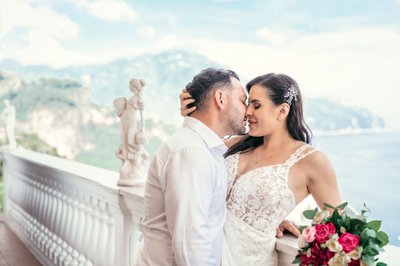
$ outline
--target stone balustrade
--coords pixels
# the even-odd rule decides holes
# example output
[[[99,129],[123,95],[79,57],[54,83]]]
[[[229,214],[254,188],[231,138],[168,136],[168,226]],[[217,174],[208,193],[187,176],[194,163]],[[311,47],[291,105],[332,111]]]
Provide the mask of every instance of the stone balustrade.
[[[8,223],[11,228],[42,264],[47,265],[80,265],[84,266],[97,265],[119,265],[123,266],[134,265],[138,248],[139,230],[138,226],[143,213],[143,188],[117,187],[118,173],[80,163],[22,149],[11,151],[3,150],[3,169],[5,188],[5,207],[4,212]],[[286,236],[277,242],[277,247],[280,265],[290,265],[297,251],[297,243],[294,237]],[[393,254],[397,253],[400,249],[392,246]],[[391,255],[387,258],[399,259]]]

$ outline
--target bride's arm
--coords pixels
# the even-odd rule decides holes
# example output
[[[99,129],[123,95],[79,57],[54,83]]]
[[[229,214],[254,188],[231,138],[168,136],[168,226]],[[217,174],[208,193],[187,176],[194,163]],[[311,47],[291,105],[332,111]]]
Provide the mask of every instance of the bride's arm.
[[[307,169],[306,177],[307,183],[307,188],[309,192],[313,197],[320,209],[324,209],[324,202],[332,206],[337,206],[342,203],[342,199],[340,195],[338,184],[335,172],[331,163],[328,157],[323,153],[318,151],[313,154],[309,156],[306,169]]]
[[[196,110],[196,106],[192,106],[191,108],[188,108],[188,105],[196,101],[191,97],[191,95],[185,90],[187,89],[183,89],[179,96],[180,102],[180,114],[183,116],[187,116],[191,114],[192,112]]]

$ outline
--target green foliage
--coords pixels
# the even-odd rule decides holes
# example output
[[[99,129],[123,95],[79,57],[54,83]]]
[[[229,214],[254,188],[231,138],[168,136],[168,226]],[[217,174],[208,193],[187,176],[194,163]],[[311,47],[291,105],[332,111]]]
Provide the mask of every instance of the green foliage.
[[[377,255],[383,251],[383,247],[389,243],[389,238],[387,234],[380,230],[381,226],[381,221],[375,220],[367,222],[366,215],[370,210],[364,205],[365,209],[361,210],[361,215],[356,215],[348,211],[347,207],[349,203],[345,202],[336,207],[334,207],[328,204],[324,204],[324,210],[319,212],[318,208],[311,210],[307,210],[303,212],[304,216],[308,219],[313,219],[312,227],[316,224],[323,224],[332,223],[335,228],[336,234],[341,235],[345,232],[359,237],[358,245],[362,249],[361,260],[368,265],[378,265],[382,266],[387,264],[378,261]],[[302,261],[301,254],[306,254],[311,247],[311,243],[308,243],[306,246],[299,249],[296,258],[293,262],[301,265]],[[326,248],[326,242],[315,242],[323,248]],[[332,210],[330,215],[324,215],[323,211],[329,210],[328,209]],[[308,227],[301,226],[301,232]],[[320,217],[324,217],[321,222]],[[318,240],[313,240],[313,243]]]
[[[20,133],[17,135],[19,135],[17,141],[18,145],[26,149],[27,149],[55,156],[61,157],[58,153],[56,149],[48,144],[44,141],[39,138],[36,134],[32,134]]]
[[[98,125],[88,125],[82,128],[82,133],[90,143],[93,143],[94,147],[93,149],[82,151],[76,156],[74,160],[99,167],[115,171],[118,171],[120,164],[119,159],[115,156],[115,152],[120,144],[119,127],[110,127]]]
[[[2,178],[0,178],[0,213],[4,212],[3,211],[4,195],[4,184]],[[2,172],[2,167],[0,167],[0,172]]]
[[[307,210],[303,212],[303,215],[308,219],[312,220],[318,211],[318,208],[313,209],[315,210]]]
[[[18,121],[25,121],[28,117],[29,111],[38,108],[50,108],[58,109],[62,107],[76,107],[80,100],[80,95],[82,95],[83,88],[80,83],[70,80],[48,79],[42,78],[30,83],[23,83],[21,88],[16,92],[3,96],[9,99],[16,108],[16,117]]]

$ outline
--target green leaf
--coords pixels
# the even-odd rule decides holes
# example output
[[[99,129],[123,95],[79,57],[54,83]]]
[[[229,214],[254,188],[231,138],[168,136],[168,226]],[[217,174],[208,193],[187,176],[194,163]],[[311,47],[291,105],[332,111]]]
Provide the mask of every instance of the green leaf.
[[[375,265],[378,266],[387,266],[387,264],[382,262],[379,262]]]
[[[304,229],[305,229],[309,226],[305,225],[302,225],[304,226],[300,226],[299,229],[300,233],[302,233]]]
[[[366,236],[374,238],[378,235],[377,234],[374,230],[367,228],[363,230],[361,234],[361,235],[365,234]]]
[[[366,205],[364,202],[364,206],[365,210],[361,210],[362,215],[363,215],[364,217],[365,213],[369,213],[370,211],[370,210]]]
[[[368,222],[367,226],[371,229],[372,229],[377,232],[379,229],[381,225],[381,221],[377,220],[373,220],[373,221]]]
[[[293,261],[292,264],[300,264],[301,263],[301,259],[300,255],[297,255]]]
[[[318,212],[318,208],[313,209],[315,210],[307,210],[303,212],[304,217],[308,218],[306,219],[312,220],[317,212]]]
[[[377,255],[379,254],[379,252],[371,247],[369,246],[368,246],[364,249],[363,250],[363,254],[365,254],[372,257],[372,258]]]
[[[369,265],[373,266],[374,264],[374,259],[373,257],[368,255],[363,255],[362,257],[362,261],[368,265]],[[364,252],[362,253],[364,254]]]
[[[341,214],[339,214],[337,209],[335,209],[332,214],[331,219],[335,226],[339,226],[338,222],[341,216],[339,215]]]
[[[336,207],[336,209],[338,209],[343,210],[348,204],[348,202],[345,202]]]
[[[369,247],[373,250],[377,252],[377,254],[382,251],[384,251],[376,242],[375,244],[375,239],[371,238],[369,241]]]
[[[366,245],[369,243],[368,241],[370,237],[375,238],[376,236],[376,232],[374,230],[367,228],[366,228],[361,232],[360,237],[360,241],[361,245],[365,246]]]
[[[376,237],[381,241],[381,245],[380,245],[381,247],[387,245],[389,242],[389,237],[385,232],[381,231],[379,231],[378,233],[377,231]]]

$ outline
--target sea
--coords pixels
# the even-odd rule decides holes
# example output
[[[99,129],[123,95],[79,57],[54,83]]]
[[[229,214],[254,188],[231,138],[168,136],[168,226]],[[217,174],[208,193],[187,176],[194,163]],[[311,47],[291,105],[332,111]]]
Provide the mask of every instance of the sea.
[[[335,169],[341,193],[343,200],[348,202],[355,210],[360,212],[364,207],[364,203],[370,210],[367,220],[381,220],[382,224],[381,229],[390,235],[390,244],[400,246],[400,132],[394,132],[344,135],[318,136],[314,136],[312,144],[326,154],[330,159]]]

